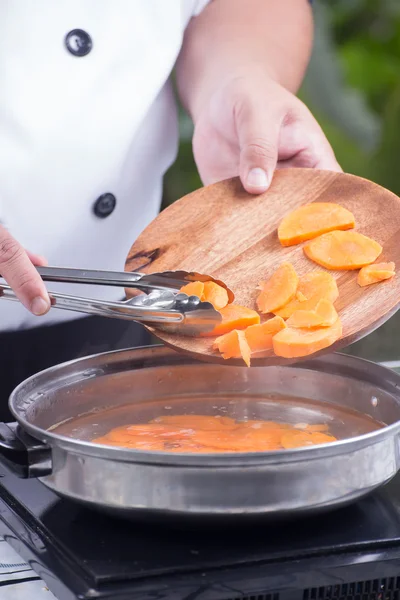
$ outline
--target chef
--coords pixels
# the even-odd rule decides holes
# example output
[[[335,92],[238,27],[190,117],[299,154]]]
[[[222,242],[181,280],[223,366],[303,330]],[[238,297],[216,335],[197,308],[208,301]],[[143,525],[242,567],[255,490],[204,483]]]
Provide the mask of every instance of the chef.
[[[312,46],[312,15],[309,0],[82,0],[1,0],[0,11],[0,273],[17,294],[22,304],[0,301],[0,357],[2,384],[0,419],[7,418],[6,399],[16,384],[31,374],[59,362],[95,352],[143,344],[147,342],[143,328],[122,321],[94,318],[51,309],[46,288],[33,266],[42,264],[121,271],[132,242],[160,210],[163,175],[176,157],[178,139],[176,110],[171,74],[175,65],[177,92],[195,124],[193,147],[197,167],[205,184],[240,174],[244,188],[255,195],[268,189],[275,167],[296,166],[339,170],[334,153],[313,116],[295,94],[303,78]],[[88,288],[51,284],[53,290],[113,300],[121,299],[124,291],[116,288]]]

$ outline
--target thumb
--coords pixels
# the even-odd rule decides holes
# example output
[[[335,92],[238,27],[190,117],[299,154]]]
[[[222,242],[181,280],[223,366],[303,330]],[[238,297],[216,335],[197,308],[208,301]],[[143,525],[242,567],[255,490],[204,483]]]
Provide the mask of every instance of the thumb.
[[[237,117],[236,123],[240,152],[240,161],[239,172],[242,183],[247,192],[254,194],[259,194],[266,191],[271,183],[278,159],[278,143],[282,117],[270,107],[263,106],[258,107],[250,101],[240,112]]]

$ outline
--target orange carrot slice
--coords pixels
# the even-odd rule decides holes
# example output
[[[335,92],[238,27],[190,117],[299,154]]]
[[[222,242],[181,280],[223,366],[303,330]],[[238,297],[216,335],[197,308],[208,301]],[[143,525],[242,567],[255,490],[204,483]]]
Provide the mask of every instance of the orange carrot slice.
[[[260,284],[262,290],[257,299],[257,305],[260,312],[265,313],[271,313],[287,304],[295,296],[297,289],[299,279],[293,267],[290,263],[283,263],[273,274],[269,280]]]
[[[203,282],[195,281],[196,282],[191,282],[187,284],[180,289],[180,292],[183,293],[187,294],[189,296],[196,296],[202,300],[203,299],[204,289],[204,284]]]
[[[239,305],[229,304],[219,311],[222,317],[221,321],[211,332],[202,335],[207,337],[212,336],[222,335],[236,329],[242,330],[247,328],[248,326],[260,323],[260,316],[256,311]]]
[[[280,317],[274,317],[261,324],[253,325],[245,330],[246,339],[252,353],[270,349],[272,349],[272,337],[282,329],[286,327],[285,321]]]
[[[323,271],[313,271],[306,274],[300,278],[297,291],[296,296],[300,296],[300,300],[296,297],[279,310],[273,312],[284,319],[288,318],[297,310],[314,310],[321,299],[325,299],[333,303],[337,300],[339,293],[336,281],[331,274]]]
[[[392,278],[395,274],[395,262],[389,262],[387,263],[377,263],[366,266],[361,269],[358,275],[357,282],[362,287],[366,286],[385,280]]]
[[[297,430],[298,431],[293,431],[287,432],[282,436],[281,441],[283,448],[288,449],[292,449],[301,447],[310,446],[335,442],[336,438],[330,435],[322,433],[316,432],[312,433],[312,432],[301,431]]]
[[[325,433],[329,431],[329,428],[327,424],[311,424],[306,426],[306,431],[310,432],[314,432]]]
[[[204,446],[209,446],[233,452],[255,452],[273,450],[282,448],[280,441],[284,432],[281,428],[264,430],[258,429],[243,428],[225,432],[223,431],[217,433],[213,432],[196,432],[192,440]]]
[[[295,299],[299,301],[299,302],[303,302],[303,301],[307,300],[306,296],[300,291],[298,289],[295,295]]]
[[[154,423],[160,423],[175,426],[182,428],[208,430],[214,431],[223,428],[235,429],[239,425],[232,419],[228,417],[220,416],[194,415],[164,415],[166,416],[161,416],[153,420]]]
[[[304,252],[309,259],[328,269],[335,270],[355,270],[370,264],[374,262],[382,252],[382,248],[380,244],[368,237],[353,231],[333,231],[320,236],[304,246]]]
[[[329,327],[335,323],[338,318],[338,315],[332,303],[325,299],[321,299],[316,306],[315,310],[303,310],[301,309],[294,312],[287,321],[287,327],[302,328]]]
[[[149,423],[120,426],[113,429],[104,436],[91,440],[95,443],[145,451],[158,451],[174,453],[209,453],[232,452],[253,452],[270,451],[307,446],[335,441],[334,437],[330,435],[327,425],[316,424],[312,425],[303,424],[293,425],[273,421],[251,420],[244,422],[237,422],[231,417],[202,415],[162,415]]]
[[[261,429],[265,430],[276,429],[291,429],[292,427],[291,425],[284,423],[272,421],[248,420],[249,421],[244,421],[237,423],[237,426],[240,426],[240,428]]]
[[[316,202],[301,207],[288,214],[282,221],[278,229],[278,236],[282,246],[291,246],[314,238],[322,234],[335,230],[346,230],[355,227],[355,219],[351,212],[337,204]]]
[[[320,326],[323,327],[327,327],[332,325],[336,322],[338,318],[338,314],[332,302],[323,298],[319,302],[316,307],[316,312],[322,319]]]
[[[126,431],[131,435],[135,437],[156,437],[162,439],[173,439],[183,437],[190,437],[190,431],[184,430],[177,426],[158,423],[146,423],[148,424],[131,425],[126,428]]]
[[[194,454],[203,453],[220,453],[228,451],[218,448],[206,447],[191,441],[182,441],[180,443],[165,449],[167,452],[174,453],[196,453]]]
[[[225,307],[228,303],[229,299],[227,290],[213,281],[202,282],[196,281],[187,284],[180,289],[180,293],[184,293],[190,296],[197,296],[202,301],[207,301],[211,303],[217,311]]]
[[[307,329],[297,329],[289,327],[278,332],[273,338],[273,348],[276,355],[286,358],[293,358],[307,356],[332,345],[336,341],[342,336],[342,325],[339,317],[333,326],[313,330]]]
[[[209,281],[204,283],[204,288],[202,300],[210,302],[217,311],[223,308],[228,304],[229,300],[227,290],[216,283],[211,281]]]
[[[219,351],[224,359],[237,358],[242,358],[247,366],[250,367],[250,361],[251,351],[246,339],[245,332],[243,331],[234,330],[219,337],[214,341],[213,348]]]

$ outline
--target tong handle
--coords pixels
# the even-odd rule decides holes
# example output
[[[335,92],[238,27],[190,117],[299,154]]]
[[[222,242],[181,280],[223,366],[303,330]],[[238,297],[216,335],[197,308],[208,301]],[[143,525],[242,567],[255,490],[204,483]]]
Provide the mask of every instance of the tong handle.
[[[135,272],[120,272],[96,270],[77,269],[73,268],[51,267],[37,267],[38,272],[44,281],[55,282],[77,283],[121,287],[130,288],[147,289],[149,286],[141,286],[139,282],[143,275]]]
[[[175,324],[183,322],[185,318],[183,314],[176,310],[155,309],[150,306],[142,305],[135,305],[135,300],[127,302],[118,302],[98,300],[64,294],[49,292],[52,307],[77,312],[93,315],[102,316],[149,323],[160,323],[162,324],[171,323]],[[0,284],[0,299],[5,299],[15,301],[19,301],[13,290],[9,286]]]

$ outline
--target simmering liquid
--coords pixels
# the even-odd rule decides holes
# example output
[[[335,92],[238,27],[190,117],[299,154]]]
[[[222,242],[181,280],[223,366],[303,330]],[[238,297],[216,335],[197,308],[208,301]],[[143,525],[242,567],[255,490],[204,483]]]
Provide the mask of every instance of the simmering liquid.
[[[322,424],[312,425],[299,424],[295,427],[288,424],[271,421],[251,420],[243,422],[239,422],[227,417],[196,415],[176,415],[160,417],[147,424],[131,425],[114,428],[104,436],[91,440],[99,444],[154,451],[201,453],[242,452],[260,452],[294,448],[321,444],[336,441],[335,437],[327,433],[328,427]]]
[[[380,429],[383,425],[366,415],[329,403],[290,397],[246,396],[210,396],[173,397],[110,408],[75,417],[50,428],[55,433],[73,438],[116,447],[126,447],[138,450],[191,453],[256,452],[286,449],[328,443],[368,433]]]

